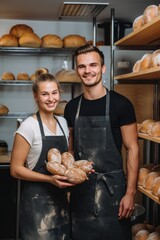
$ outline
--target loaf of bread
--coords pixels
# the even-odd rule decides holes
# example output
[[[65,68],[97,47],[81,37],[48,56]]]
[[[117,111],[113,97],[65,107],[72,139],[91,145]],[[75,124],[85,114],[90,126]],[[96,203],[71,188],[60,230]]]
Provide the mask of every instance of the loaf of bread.
[[[86,40],[85,37],[78,35],[68,35],[64,37],[63,40],[63,46],[65,47],[76,48],[82,46],[86,44]]]
[[[159,178],[159,173],[157,172],[150,172],[146,177],[144,180],[143,185],[143,186],[146,190],[150,190],[151,192],[152,185],[154,181],[158,176]]]
[[[146,168],[143,167],[139,169],[138,183],[139,186],[143,186],[143,183],[145,179],[150,172],[150,170]]]
[[[66,176],[68,181],[71,183],[75,184],[79,184],[83,182],[88,179],[86,173],[82,170],[78,168],[70,168],[65,172],[64,176]]]
[[[9,33],[13,35],[17,38],[19,38],[23,36],[23,35],[28,33],[32,33],[34,32],[32,28],[29,26],[25,24],[19,24],[12,26],[12,27],[9,32]]]
[[[33,33],[26,33],[22,35],[19,39],[19,46],[23,47],[38,48],[41,46],[41,39],[37,34]]]
[[[140,62],[140,71],[143,70],[151,68],[152,54],[151,53],[147,53],[143,55]]]
[[[4,115],[8,114],[9,110],[7,106],[0,104],[0,114],[1,116]]]
[[[54,114],[59,115],[64,115],[64,110],[67,103],[67,101],[63,100],[64,101],[60,101],[57,106],[55,110],[54,109]]]
[[[144,23],[147,24],[147,23],[152,21],[152,20],[158,16],[158,6],[156,5],[152,5],[148,6],[144,11],[143,14],[144,19]]]
[[[153,195],[158,196],[158,192],[160,188],[160,176],[156,178],[155,178],[151,187],[151,191]]]
[[[155,231],[155,232],[149,234],[148,238],[146,239],[149,240],[160,240],[160,233]]]
[[[72,154],[68,152],[63,152],[62,155],[62,161],[61,159],[62,164],[67,168],[65,169],[73,168],[73,163],[74,165],[75,160]]]
[[[136,17],[134,21],[133,22],[133,26],[132,24],[133,31],[139,30],[144,24],[144,19],[143,15],[139,15],[141,16]]]
[[[15,80],[15,75],[11,72],[4,72],[1,77],[2,80]]]
[[[30,76],[25,72],[21,72],[17,74],[17,80],[24,80],[25,81],[30,80]]]
[[[155,67],[160,66],[160,49],[158,49],[152,53],[151,60],[151,67]]]
[[[136,61],[133,67],[132,71],[135,72],[139,72],[140,71],[141,59],[137,61]]]
[[[48,152],[47,157],[48,161],[52,161],[61,163],[61,155],[60,151],[56,148],[51,148]]]
[[[44,35],[41,39],[41,47],[44,48],[62,48],[63,46],[63,41],[58,35],[50,34],[46,34],[48,35]]]
[[[132,227],[132,233],[133,239],[137,233],[142,230],[147,230],[146,224],[144,223],[136,223],[138,224],[134,224]]]
[[[152,126],[152,127],[149,132],[149,135],[152,137],[160,137],[160,121],[155,122]]]
[[[135,235],[135,239],[133,240],[147,240],[148,237],[150,233],[148,230],[141,230]]]
[[[147,119],[143,121],[140,126],[139,131],[142,133],[148,134],[148,132],[152,123],[154,123],[156,122],[152,119]]]
[[[87,160],[77,160],[79,161],[75,161],[74,166],[75,167],[79,168],[88,174],[90,171],[91,173],[92,167],[92,163]]]
[[[61,163],[53,161],[49,161],[48,163],[47,161],[46,167],[48,171],[52,174],[56,175],[60,175],[63,176],[64,175],[66,170],[65,165],[64,167]]]
[[[0,39],[0,47],[18,47],[19,45],[18,40],[14,35],[8,34],[4,34]]]
[[[81,81],[78,75],[75,70],[67,70],[63,69],[59,71],[55,74],[56,79],[60,82],[81,82]]]

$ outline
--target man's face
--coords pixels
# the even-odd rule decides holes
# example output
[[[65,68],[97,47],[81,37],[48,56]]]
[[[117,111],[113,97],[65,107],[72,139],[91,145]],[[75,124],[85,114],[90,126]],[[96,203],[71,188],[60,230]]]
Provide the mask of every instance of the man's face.
[[[102,81],[102,73],[106,72],[105,71],[105,65],[103,66],[101,66],[101,59],[98,53],[94,52],[88,52],[90,53],[81,54],[78,56],[77,57],[77,72],[82,81],[82,82],[84,85],[89,87],[97,85],[98,83]]]

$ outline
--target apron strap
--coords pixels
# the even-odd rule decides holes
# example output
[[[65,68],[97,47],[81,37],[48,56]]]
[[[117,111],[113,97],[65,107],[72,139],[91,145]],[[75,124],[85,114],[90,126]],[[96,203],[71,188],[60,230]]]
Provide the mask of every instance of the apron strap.
[[[45,137],[44,132],[43,126],[42,123],[39,112],[39,110],[36,114],[39,125],[42,138]]]
[[[68,142],[67,136],[66,135],[57,117],[55,115],[54,118],[57,122],[61,130],[67,141]]]

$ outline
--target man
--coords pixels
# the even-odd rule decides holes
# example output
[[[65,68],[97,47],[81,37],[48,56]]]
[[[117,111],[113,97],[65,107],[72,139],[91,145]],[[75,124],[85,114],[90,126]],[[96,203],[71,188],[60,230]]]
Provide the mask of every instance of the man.
[[[135,113],[133,106],[129,100],[123,96],[113,91],[109,91],[102,85],[102,74],[106,72],[106,67],[104,63],[104,55],[100,50],[92,45],[87,44],[81,47],[76,51],[75,56],[77,73],[81,79],[83,88],[83,94],[70,101],[65,108],[65,114],[70,130],[70,135],[69,146],[70,151],[74,153],[76,160],[81,159],[87,159],[93,162],[95,171],[89,175],[89,180],[75,187],[71,194],[71,200],[72,240],[115,240],[120,239],[127,240],[131,240],[131,223],[130,218],[133,212],[135,203],[134,200],[136,189],[139,165],[139,152],[136,121]],[[122,142],[127,151],[126,177],[123,170],[123,162],[121,154]]]

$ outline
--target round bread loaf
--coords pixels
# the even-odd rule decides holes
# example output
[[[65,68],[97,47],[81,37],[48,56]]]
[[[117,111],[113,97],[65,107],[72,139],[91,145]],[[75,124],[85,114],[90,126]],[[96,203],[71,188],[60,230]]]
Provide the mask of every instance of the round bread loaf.
[[[37,34],[33,33],[26,33],[22,35],[19,39],[19,45],[22,47],[39,48],[41,45],[41,38],[39,38],[39,36]]]
[[[22,37],[24,34],[29,33],[33,33],[33,29],[29,26],[25,24],[19,24],[12,26],[12,27],[9,32],[11,34],[18,38]]]
[[[160,66],[160,49],[158,49],[152,53],[151,60],[151,67],[155,67]]]
[[[66,176],[68,181],[71,183],[75,184],[79,184],[83,182],[88,179],[86,173],[82,170],[78,168],[71,168],[67,169],[64,175],[65,176]]]
[[[4,34],[0,39],[0,47],[18,47],[19,45],[18,40],[14,35],[8,34]]]
[[[140,230],[135,236],[135,240],[147,240],[148,237],[150,233],[148,230]]]
[[[156,178],[155,178],[151,187],[151,191],[153,195],[158,196],[158,192],[160,188],[160,176]]]
[[[159,178],[159,173],[157,172],[150,172],[146,177],[144,180],[143,185],[143,187],[147,190],[151,190],[152,185],[154,181],[158,176]]]
[[[24,80],[25,81],[30,80],[30,76],[25,72],[21,72],[17,74],[17,80]]]
[[[7,106],[3,105],[0,104],[0,115],[4,115],[8,114],[9,110]]]
[[[136,61],[133,67],[132,71],[135,72],[139,72],[140,70],[141,59],[137,61]]]
[[[143,70],[151,68],[151,64],[152,58],[151,60],[152,54],[151,53],[147,53],[143,55],[140,62],[140,71]]]
[[[60,151],[56,148],[51,148],[48,152],[47,157],[48,161],[52,161],[61,163],[61,155]]]
[[[59,115],[64,115],[64,110],[67,103],[67,101],[63,100],[64,101],[60,101],[57,106],[55,110],[54,109],[54,114]]]
[[[138,183],[139,186],[143,186],[143,183],[145,179],[150,172],[150,170],[146,168],[143,167],[139,169]]]
[[[63,40],[63,46],[66,47],[74,48],[82,46],[86,44],[86,40],[85,37],[78,35],[68,35],[64,37]]]
[[[66,170],[65,166],[64,166],[60,163],[59,162],[49,161],[48,163],[47,161],[46,167],[48,171],[52,174],[59,175],[63,176]]]
[[[136,17],[134,21],[133,22],[133,26],[132,24],[133,31],[139,30],[144,24],[144,19],[143,15],[139,15],[141,16]]]
[[[155,232],[150,233],[147,239],[148,240],[160,240],[160,233],[155,231]]]
[[[150,136],[153,137],[160,137],[160,121],[159,121],[154,124],[153,125],[149,133]]]
[[[63,40],[57,35],[52,34],[48,34],[44,36],[41,38],[41,47],[44,48],[62,48],[63,46]]]
[[[156,5],[152,5],[148,6],[144,11],[143,14],[144,19],[144,23],[147,24],[147,23],[152,21],[152,20],[158,16],[158,6]]]
[[[2,80],[15,80],[15,77],[13,73],[11,72],[4,72],[1,77]]]
[[[143,133],[148,134],[148,131],[150,127],[150,123],[151,124],[156,122],[152,119],[146,119],[148,120],[144,120],[141,124],[139,130],[142,134]]]
[[[138,224],[134,224],[132,227],[132,233],[133,239],[137,233],[142,230],[147,230],[147,228],[145,224],[143,223],[136,223]]]
[[[68,152],[64,152],[63,154],[62,152],[62,161],[61,159],[62,164],[67,168],[65,169],[68,169],[72,167],[73,169],[73,165],[75,161],[75,160],[72,154]]]
[[[30,77],[31,82],[32,81],[35,81],[36,79],[36,74],[34,72]]]
[[[59,71],[55,74],[56,79],[60,82],[81,82],[81,81],[77,73],[75,72],[77,71],[71,70],[67,70],[63,69]]]
[[[75,161],[74,166],[81,169],[82,170],[87,173],[91,172],[92,168],[92,163],[87,160],[77,160],[79,161]]]

